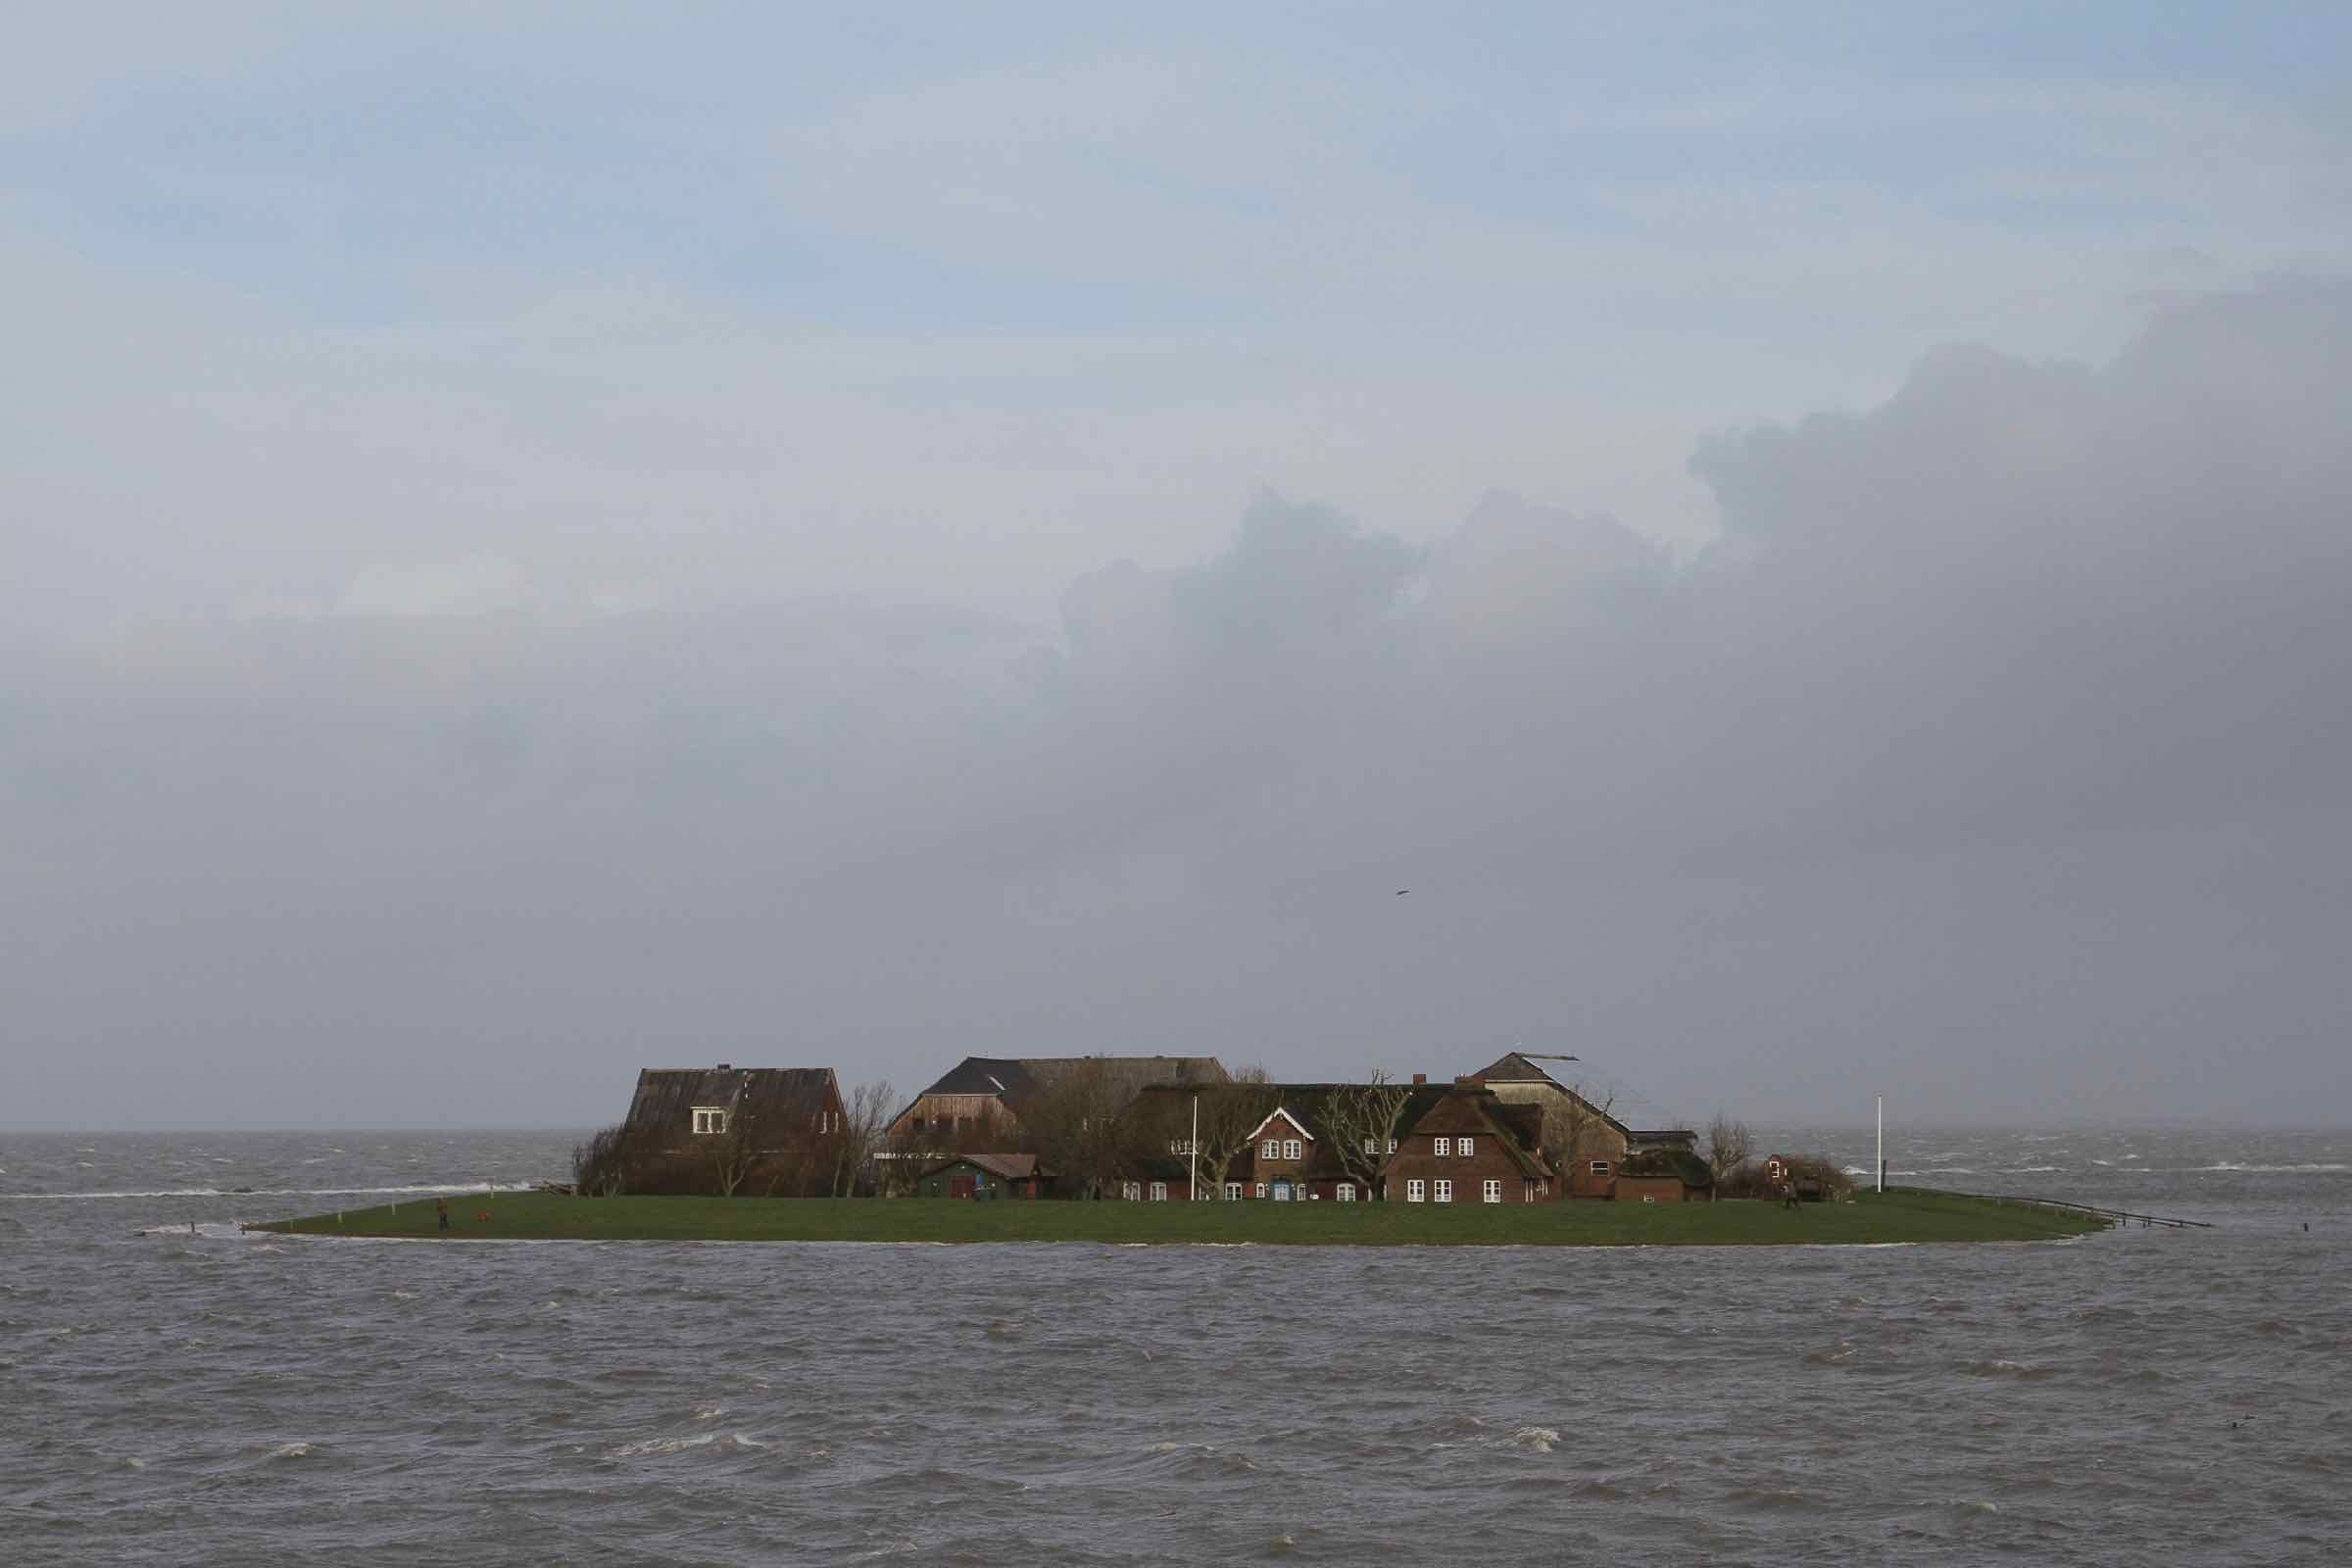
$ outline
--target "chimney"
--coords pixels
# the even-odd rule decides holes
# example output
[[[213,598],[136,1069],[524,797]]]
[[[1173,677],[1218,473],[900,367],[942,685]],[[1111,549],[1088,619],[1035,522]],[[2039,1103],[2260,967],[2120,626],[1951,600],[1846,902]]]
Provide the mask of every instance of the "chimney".
[[[1412,1076],[1412,1083],[1417,1086],[1427,1085],[1427,1076],[1425,1072],[1415,1072]]]

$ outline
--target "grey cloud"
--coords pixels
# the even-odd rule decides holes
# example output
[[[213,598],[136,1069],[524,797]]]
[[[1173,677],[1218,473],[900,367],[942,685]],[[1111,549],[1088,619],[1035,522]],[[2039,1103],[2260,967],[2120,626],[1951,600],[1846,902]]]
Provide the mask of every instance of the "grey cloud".
[[[1378,1061],[1441,1071],[1514,1039],[1571,1048],[1683,1114],[1851,1115],[1881,1086],[1925,1116],[2208,1113],[2290,1121],[2344,1094],[2341,889],[2352,866],[2350,470],[2343,450],[2352,290],[2296,283],[2175,309],[2106,367],[2032,365],[1966,348],[1933,354],[1884,407],[1716,437],[1693,460],[1722,506],[1724,539],[1687,566],[1612,519],[1492,494],[1426,550],[1263,494],[1221,555],[1187,568],[1111,564],[1069,585],[1055,629],[959,612],[837,604],[553,620],[524,613],[163,627],[85,656],[15,655],[0,689],[8,1048],[25,1070],[9,1121],[583,1121],[611,1112],[629,1068],[652,1056],[817,1060],[906,1080],[964,1051],[1208,1050],[1308,1075]],[[49,1063],[96,1056],[122,1068],[105,1101]]]

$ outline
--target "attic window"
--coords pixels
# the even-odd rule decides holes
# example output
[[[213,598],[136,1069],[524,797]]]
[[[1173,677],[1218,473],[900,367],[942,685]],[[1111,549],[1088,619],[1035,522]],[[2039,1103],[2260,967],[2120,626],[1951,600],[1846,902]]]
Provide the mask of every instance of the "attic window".
[[[726,1131],[727,1112],[723,1107],[711,1106],[694,1106],[693,1111],[693,1131],[696,1135],[722,1134]]]

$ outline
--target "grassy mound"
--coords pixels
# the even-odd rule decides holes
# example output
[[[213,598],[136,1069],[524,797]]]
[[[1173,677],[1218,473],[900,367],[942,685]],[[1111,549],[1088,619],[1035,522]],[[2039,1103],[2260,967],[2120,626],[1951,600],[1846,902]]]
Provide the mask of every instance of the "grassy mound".
[[[1765,1202],[1656,1204],[1575,1201],[1525,1205],[1365,1203],[1197,1203],[739,1199],[665,1197],[583,1199],[535,1192],[452,1196],[450,1240],[898,1242],[903,1243],[1048,1242],[1378,1246],[1656,1246],[1850,1244],[2053,1240],[2102,1229],[2099,1219],[2041,1206],[1910,1191],[1790,1209]],[[430,1199],[254,1226],[280,1233],[367,1238],[441,1238]]]

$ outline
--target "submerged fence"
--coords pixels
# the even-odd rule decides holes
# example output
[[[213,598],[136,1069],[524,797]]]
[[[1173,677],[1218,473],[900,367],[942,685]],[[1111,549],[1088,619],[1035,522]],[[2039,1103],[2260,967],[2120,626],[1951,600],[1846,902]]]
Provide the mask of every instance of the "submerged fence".
[[[1941,1188],[1912,1187],[1888,1187],[1887,1193],[1909,1192],[1927,1195],[1955,1196],[2007,1204],[2022,1204],[2062,1209],[2099,1216],[2124,1227],[2135,1223],[2145,1227],[2183,1228],[2215,1228],[2212,1222],[2167,1217],[2066,1200],[2010,1194],[1987,1194]]]

